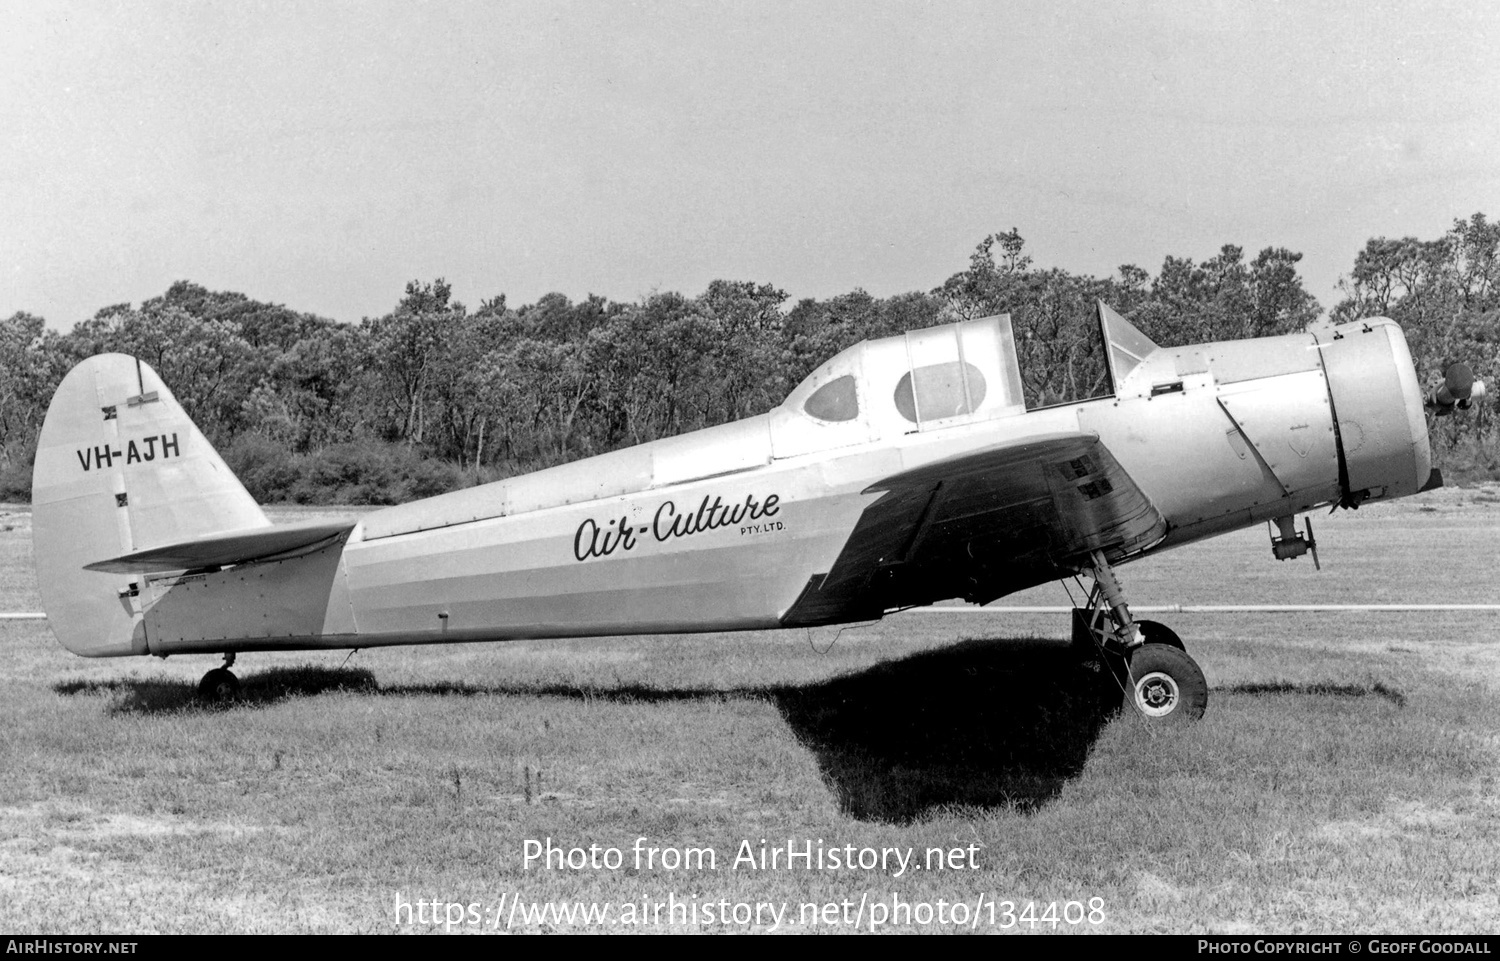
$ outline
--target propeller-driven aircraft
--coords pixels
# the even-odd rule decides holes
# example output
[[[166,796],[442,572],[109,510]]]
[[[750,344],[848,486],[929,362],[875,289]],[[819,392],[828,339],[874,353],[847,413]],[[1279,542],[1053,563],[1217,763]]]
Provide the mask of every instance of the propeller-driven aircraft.
[[[1484,388],[1454,372],[1433,397],[1424,399],[1402,330],[1383,317],[1269,338],[1163,349],[1102,303],[1098,309],[1110,387],[1103,398],[1028,410],[1008,314],[861,342],[821,365],[772,412],[739,421],[372,513],[355,522],[273,525],[147,364],[122,354],[96,355],[71,370],[54,396],[40,436],[33,485],[34,548],[41,594],[55,635],[68,650],[86,657],[212,653],[226,660],[202,679],[205,696],[232,696],[239,684],[229,669],[237,653],[539,638],[806,627],[872,620],[901,609],[958,597],[979,604],[1051,580],[1088,575],[1093,586],[1073,630],[1100,647],[1138,711],[1162,719],[1200,716],[1208,698],[1203,674],[1170,629],[1134,619],[1114,570],[1147,554],[1270,521],[1274,557],[1287,560],[1315,549],[1310,526],[1297,530],[1298,513],[1405,496],[1441,483],[1432,467],[1424,407],[1464,407]]]

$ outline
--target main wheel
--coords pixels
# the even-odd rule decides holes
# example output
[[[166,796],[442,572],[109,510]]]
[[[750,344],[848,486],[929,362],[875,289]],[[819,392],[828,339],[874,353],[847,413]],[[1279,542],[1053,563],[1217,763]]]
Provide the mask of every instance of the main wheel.
[[[206,673],[200,682],[199,693],[201,698],[211,703],[225,703],[233,700],[239,695],[240,685],[236,676],[226,668],[216,668]]]
[[[1149,718],[1166,719],[1197,720],[1205,713],[1207,702],[1207,686],[1205,677],[1196,662],[1181,649],[1162,643],[1146,643],[1131,652],[1128,668],[1130,686],[1129,693],[1137,710]]]
[[[1185,651],[1185,645],[1175,631],[1163,624],[1153,620],[1135,620],[1135,624],[1139,630],[1144,643],[1149,644],[1162,644],[1171,646]]]

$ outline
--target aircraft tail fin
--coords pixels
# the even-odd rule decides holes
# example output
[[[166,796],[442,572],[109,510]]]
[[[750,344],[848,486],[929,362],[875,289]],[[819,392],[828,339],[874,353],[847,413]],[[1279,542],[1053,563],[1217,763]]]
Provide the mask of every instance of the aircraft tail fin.
[[[33,545],[40,590],[50,625],[61,644],[75,654],[98,657],[148,653],[140,598],[141,577],[127,572],[84,569],[99,562],[231,531],[248,531],[272,525],[150,366],[124,354],[105,354],[84,360],[65,377],[51,401],[40,435],[33,476]]]

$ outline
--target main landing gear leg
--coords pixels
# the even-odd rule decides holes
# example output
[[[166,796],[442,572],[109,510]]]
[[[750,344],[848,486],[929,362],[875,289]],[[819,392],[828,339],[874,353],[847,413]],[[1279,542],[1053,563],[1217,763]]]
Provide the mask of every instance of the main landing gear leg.
[[[1195,720],[1201,717],[1207,705],[1207,684],[1201,669],[1186,651],[1176,633],[1154,621],[1134,621],[1117,578],[1102,551],[1095,550],[1090,557],[1094,583],[1088,595],[1087,607],[1075,611],[1075,630],[1087,633],[1120,683],[1126,699],[1141,715],[1161,719]]]
[[[235,652],[227,652],[224,656],[224,665],[206,673],[200,682],[199,693],[201,698],[210,703],[226,703],[238,697],[240,686],[238,679],[229,669],[235,662]]]

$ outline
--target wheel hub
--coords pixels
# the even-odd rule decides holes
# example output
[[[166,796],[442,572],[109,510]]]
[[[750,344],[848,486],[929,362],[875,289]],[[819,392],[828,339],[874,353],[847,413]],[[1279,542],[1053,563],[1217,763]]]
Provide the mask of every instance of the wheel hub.
[[[1136,683],[1135,688],[1137,705],[1144,714],[1153,717],[1161,717],[1171,713],[1176,707],[1180,699],[1180,692],[1176,681],[1168,674],[1161,672],[1152,672],[1139,679]]]

